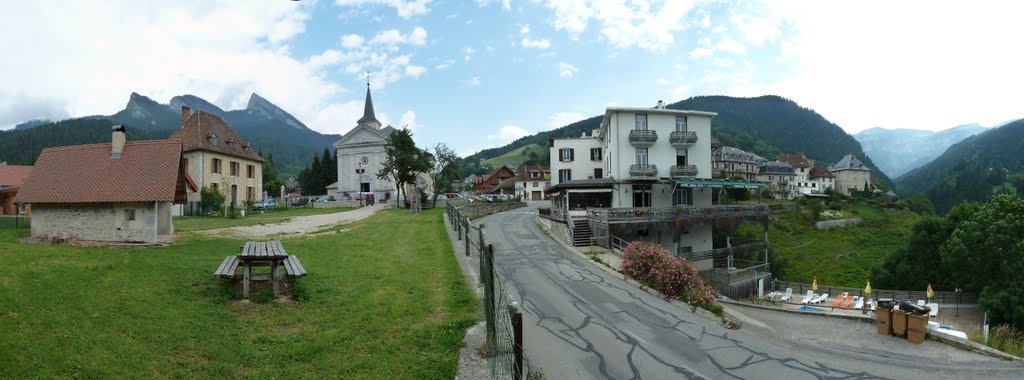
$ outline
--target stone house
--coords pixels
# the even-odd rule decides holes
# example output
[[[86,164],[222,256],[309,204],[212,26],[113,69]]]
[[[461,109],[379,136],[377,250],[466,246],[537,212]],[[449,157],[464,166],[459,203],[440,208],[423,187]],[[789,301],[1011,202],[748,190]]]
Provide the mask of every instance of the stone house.
[[[11,215],[16,214],[18,210],[14,200],[20,187],[32,171],[33,166],[24,166],[0,164],[0,215]]]
[[[711,155],[712,167],[712,178],[729,179],[735,177],[740,177],[746,181],[755,181],[759,170],[759,166],[765,163],[767,160],[753,153],[729,146],[723,146],[713,150]]]
[[[31,173],[22,186],[15,201],[29,204],[32,217],[31,237],[46,239],[74,239],[87,241],[163,243],[173,241],[172,205],[186,202],[188,190],[199,190],[188,182],[182,157],[182,144],[180,140],[162,140],[126,142],[123,127],[117,125],[114,130],[112,143],[95,144],[48,148],[42,151]]]
[[[248,200],[253,202],[262,200],[262,166],[264,159],[222,119],[216,115],[201,110],[191,113],[189,107],[181,106],[182,126],[172,134],[169,139],[180,140],[183,147],[183,161],[189,176],[195,183],[198,188],[209,187],[218,191],[225,195],[225,200],[236,207],[243,207]],[[188,202],[201,202],[201,196],[197,191],[188,195]]]
[[[835,186],[835,174],[831,173],[828,169],[822,166],[815,166],[810,169],[808,177],[811,187],[811,194],[819,194],[824,193],[824,191]]]
[[[798,193],[798,189],[796,185],[797,174],[795,172],[794,167],[787,163],[778,161],[767,162],[760,166],[757,176],[757,180],[766,184],[766,187],[773,196],[778,199],[793,199]]]
[[[834,190],[844,195],[850,195],[852,190],[858,190],[862,191],[867,190],[870,180],[871,170],[853,155],[845,155],[835,166],[830,169],[831,173],[835,175],[835,185]]]
[[[802,194],[810,194],[816,188],[810,180],[810,169],[814,166],[814,161],[810,159],[802,152],[794,154],[778,154],[775,160],[786,163],[793,167],[795,176],[794,183],[797,193]]]

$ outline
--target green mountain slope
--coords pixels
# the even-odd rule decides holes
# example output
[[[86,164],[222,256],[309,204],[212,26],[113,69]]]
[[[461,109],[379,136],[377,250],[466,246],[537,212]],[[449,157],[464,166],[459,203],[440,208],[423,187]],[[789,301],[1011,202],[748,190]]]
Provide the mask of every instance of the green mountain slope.
[[[1024,149],[1024,120],[1019,120],[965,139],[949,148],[935,160],[898,178],[896,184],[899,192],[906,197],[921,191],[932,201],[938,213],[943,214],[962,201],[987,201],[996,193],[1011,193],[1024,194],[1024,157],[1021,153]]]
[[[824,164],[834,164],[847,154],[854,154],[871,169],[873,175],[888,183],[892,183],[891,179],[878,169],[854,138],[839,127],[811,109],[805,108],[790,100],[776,96],[764,96],[753,98],[739,98],[723,96],[698,96],[668,105],[667,108],[707,111],[719,113],[712,121],[712,131],[724,145],[734,146],[770,158],[779,153],[803,152],[813,159]],[[538,144],[547,148],[548,138],[578,136],[583,132],[599,128],[602,114],[556,129],[521,138],[503,147],[488,149],[467,157],[464,163],[464,174],[486,171],[479,163],[531,144]]]
[[[549,151],[543,146],[536,144],[531,144],[513,150],[500,156],[483,161],[485,166],[493,168],[503,166],[501,165],[511,164],[515,166],[519,166],[531,158],[530,153],[535,153],[538,157],[548,155]]]

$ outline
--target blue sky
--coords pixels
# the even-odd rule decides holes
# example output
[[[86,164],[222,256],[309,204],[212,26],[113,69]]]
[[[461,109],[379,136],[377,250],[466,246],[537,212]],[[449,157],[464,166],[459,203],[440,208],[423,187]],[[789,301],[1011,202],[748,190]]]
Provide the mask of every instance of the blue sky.
[[[243,108],[250,93],[257,92],[322,133],[345,133],[361,114],[366,71],[370,71],[376,109],[383,122],[412,128],[419,146],[444,141],[463,155],[601,113],[607,105],[652,106],[660,99],[671,102],[702,94],[745,96],[777,94],[814,109],[851,133],[873,127],[940,130],[974,121],[988,126],[1023,116],[1016,91],[1024,85],[1014,26],[1021,9],[1011,2],[920,2],[860,2],[845,4],[815,2],[582,0],[476,1],[413,0],[225,1],[184,0],[180,1],[14,2],[0,18],[0,46],[6,57],[0,65],[0,128],[33,118],[55,119],[119,111],[133,90],[165,103],[174,95],[192,93],[227,109]]]

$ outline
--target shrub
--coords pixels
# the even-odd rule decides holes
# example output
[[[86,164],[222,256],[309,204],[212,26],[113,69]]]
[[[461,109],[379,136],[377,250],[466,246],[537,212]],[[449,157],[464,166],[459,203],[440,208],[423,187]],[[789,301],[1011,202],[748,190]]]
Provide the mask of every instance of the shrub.
[[[634,241],[628,244],[624,251],[621,270],[624,275],[637,281],[643,285],[659,291],[668,299],[674,299],[689,304],[694,311],[699,307],[710,311],[716,315],[722,316],[722,307],[718,305],[712,288],[704,284],[703,280],[699,276],[695,266],[684,258],[677,258],[672,256],[661,246]]]

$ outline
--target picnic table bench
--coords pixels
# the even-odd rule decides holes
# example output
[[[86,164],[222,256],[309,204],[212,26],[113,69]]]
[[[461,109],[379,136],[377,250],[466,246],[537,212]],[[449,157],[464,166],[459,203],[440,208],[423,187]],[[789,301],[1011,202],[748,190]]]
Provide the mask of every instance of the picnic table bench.
[[[274,297],[278,296],[280,292],[280,279],[282,272],[279,268],[284,266],[284,274],[289,278],[301,278],[308,274],[296,256],[287,254],[279,240],[269,242],[247,242],[242,246],[238,255],[227,256],[214,273],[215,277],[234,279],[242,278],[243,284],[243,290],[242,295],[243,299],[249,299],[251,280],[270,280],[273,285]],[[252,270],[253,266],[270,266],[271,270],[269,277],[257,275],[253,275]],[[236,273],[239,266],[243,269],[241,274]]]

